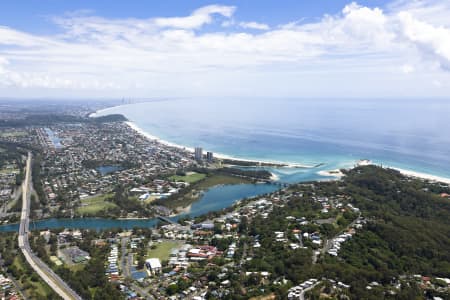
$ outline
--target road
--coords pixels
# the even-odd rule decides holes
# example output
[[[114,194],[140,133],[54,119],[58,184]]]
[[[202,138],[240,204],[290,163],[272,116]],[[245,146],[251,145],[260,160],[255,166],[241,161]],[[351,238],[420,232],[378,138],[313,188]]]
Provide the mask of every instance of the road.
[[[148,292],[147,291],[136,284],[134,283],[131,284],[132,289],[138,293],[143,297],[146,299],[150,300],[157,299],[154,297]]]
[[[31,181],[31,163],[32,157],[30,151],[28,154],[25,179],[22,186],[22,207],[18,241],[21,250],[27,261],[34,270],[41,278],[44,281],[60,296],[64,299],[74,300],[82,300],[82,298],[74,291],[40,259],[33,253],[30,247],[28,238],[29,228],[30,199]]]
[[[302,291],[299,298],[301,300],[305,300],[305,293],[310,290],[311,290],[317,285],[321,282],[319,281],[317,282],[311,286],[303,290]]]
[[[130,269],[129,256],[132,254],[127,252],[127,244],[129,240],[129,238],[127,237],[123,237],[121,241],[121,261],[122,275],[124,279],[127,278],[131,277]]]
[[[322,248],[318,250],[313,252],[313,254],[312,261],[314,265],[317,261],[319,254],[321,254],[323,255],[331,249],[332,245],[332,240],[338,237],[339,235],[348,230],[356,224],[356,221],[360,219],[361,217],[361,213],[359,213],[358,217],[355,219],[347,226],[339,232],[332,238],[330,239],[326,239],[323,244],[323,246]]]

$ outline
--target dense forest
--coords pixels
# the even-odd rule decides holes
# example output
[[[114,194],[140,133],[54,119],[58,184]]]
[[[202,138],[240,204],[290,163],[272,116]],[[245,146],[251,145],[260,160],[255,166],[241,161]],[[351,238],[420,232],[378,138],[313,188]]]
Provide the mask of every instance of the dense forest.
[[[401,278],[418,274],[425,276],[450,278],[450,198],[441,197],[441,193],[450,193],[450,189],[447,185],[405,177],[396,171],[372,166],[367,166],[346,171],[346,176],[339,181],[315,183],[311,185],[300,184],[290,188],[295,191],[294,195],[284,207],[276,207],[267,219],[255,218],[248,227],[249,236],[257,236],[261,244],[261,248],[255,251],[253,259],[245,264],[245,269],[249,271],[270,271],[272,279],[285,278],[294,283],[301,282],[310,278],[326,278],[344,282],[350,286],[348,293],[351,299],[420,299],[424,296],[423,292],[414,285],[405,286],[399,294],[389,296],[380,289],[376,291],[366,289],[367,284],[375,281],[383,285],[389,285]],[[366,218],[367,224],[348,241],[343,243],[338,258],[326,254],[320,255],[316,263],[311,260],[312,253],[311,248],[291,250],[282,244],[273,243],[274,231],[291,228],[286,216],[304,217],[312,220],[319,209],[317,202],[313,201],[313,197],[339,195],[345,195],[350,203],[361,210],[362,215]],[[302,229],[309,231],[318,231],[325,235],[331,230],[331,235],[340,230],[325,224],[320,225],[312,223]],[[277,286],[271,286],[272,290],[281,297],[286,297],[286,290]],[[348,224],[355,215],[342,214],[340,224]],[[447,296],[428,290],[426,296]],[[243,287],[236,282],[236,291]]]

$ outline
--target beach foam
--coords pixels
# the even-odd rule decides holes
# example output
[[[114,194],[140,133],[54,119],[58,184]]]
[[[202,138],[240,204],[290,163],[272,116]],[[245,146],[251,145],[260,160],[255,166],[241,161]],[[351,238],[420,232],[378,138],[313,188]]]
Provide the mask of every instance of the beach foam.
[[[398,171],[401,173],[406,176],[412,177],[429,180],[439,182],[445,183],[450,185],[450,178],[447,178],[433,175],[419,172],[408,170],[403,169],[394,167],[387,167]]]
[[[259,164],[260,163],[266,164],[283,165],[290,168],[312,168],[315,166],[304,165],[296,163],[292,163],[277,161],[264,161],[253,159],[249,159],[234,157],[229,155],[218,153],[214,153],[214,156],[220,159],[225,159],[246,162],[255,163]],[[131,128],[140,134],[148,138],[148,139],[155,140],[164,145],[181,149],[194,153],[195,149],[191,147],[188,147],[171,142],[162,139],[156,136],[152,135],[145,131],[133,122],[127,120],[126,124]]]
[[[317,172],[318,175],[328,177],[333,177],[340,178],[344,176],[340,169],[335,169],[337,170],[324,170]]]

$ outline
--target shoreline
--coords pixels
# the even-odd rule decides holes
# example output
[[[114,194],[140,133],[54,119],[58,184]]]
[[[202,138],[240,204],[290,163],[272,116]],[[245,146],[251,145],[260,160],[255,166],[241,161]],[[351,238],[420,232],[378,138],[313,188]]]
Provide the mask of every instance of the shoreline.
[[[296,163],[289,162],[273,161],[267,161],[261,160],[240,158],[220,153],[214,152],[214,156],[219,159],[240,162],[252,163],[266,165],[273,165],[273,167],[299,168],[314,168],[315,166],[304,165]],[[148,138],[148,139],[156,141],[161,144],[167,146],[176,148],[187,151],[191,153],[195,152],[195,148],[185,146],[175,143],[164,140],[147,132],[141,128],[135,123],[131,121],[123,122],[138,133]]]
[[[214,152],[214,154],[217,158],[225,160],[238,161],[259,164],[273,165],[273,167],[300,168],[314,169],[317,165],[303,165],[298,163],[275,161],[268,161],[253,159],[248,159],[235,157],[228,155]],[[450,185],[450,178],[430,174],[386,165],[384,168],[388,168],[396,170],[406,176],[443,183]],[[172,147],[194,153],[194,148],[181,145],[164,140],[147,132],[141,128],[135,123],[131,121],[123,122],[137,132],[151,140],[154,140],[166,146]],[[343,174],[339,171],[335,169],[333,170],[322,170],[317,172],[318,175],[325,177],[334,177],[337,179],[341,178]],[[88,117],[94,117],[103,111],[109,109],[131,104],[120,105],[112,106],[90,113]],[[272,176],[271,180],[278,180],[279,176],[271,172]],[[357,166],[356,163],[353,168]]]
[[[399,171],[402,174],[409,177],[418,178],[424,180],[428,180],[436,182],[444,183],[450,185],[450,178],[443,177],[425,173],[414,171],[404,169],[400,168],[388,166],[384,168],[387,168]]]
[[[337,179],[339,179],[346,175],[341,172],[341,169],[336,169],[332,170],[326,170],[318,171],[317,174],[321,176],[328,177],[333,177]]]
[[[415,178],[423,180],[427,180],[446,184],[450,185],[450,178],[443,177],[425,173],[409,170],[391,166],[383,166],[384,169],[390,169],[395,170],[399,172],[403,175],[409,177]],[[336,169],[334,170],[326,170],[318,171],[317,174],[321,176],[328,177],[335,177],[337,180],[346,175],[339,170],[341,169]],[[353,167],[348,169],[351,169],[357,167],[357,166]]]
[[[302,164],[293,162],[274,161],[268,160],[263,160],[244,158],[234,157],[234,156],[216,152],[213,152],[215,157],[223,160],[227,160],[239,162],[253,163],[258,165],[267,166],[277,167],[296,168],[305,168],[312,169],[322,165],[322,163],[311,165]],[[147,132],[140,127],[133,121],[125,121],[124,123],[140,134],[152,140],[154,140],[166,146],[173,147],[193,153],[196,152],[194,148],[182,145],[176,143],[170,142],[159,137],[151,134]],[[107,107],[91,113],[88,116],[89,118],[94,117],[99,117],[102,112],[109,109],[116,108],[134,104],[121,104],[116,106]],[[202,150],[207,151],[207,148]]]

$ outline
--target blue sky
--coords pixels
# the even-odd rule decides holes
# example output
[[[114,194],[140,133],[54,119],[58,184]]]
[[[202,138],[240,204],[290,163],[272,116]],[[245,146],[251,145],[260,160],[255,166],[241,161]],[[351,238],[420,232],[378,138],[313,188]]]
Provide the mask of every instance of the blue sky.
[[[47,33],[52,32],[56,29],[46,20],[46,16],[54,16],[80,10],[89,10],[100,16],[108,18],[125,18],[129,17],[142,18],[185,15],[198,8],[212,4],[230,5],[238,7],[235,16],[241,19],[249,19],[274,25],[300,19],[313,20],[320,18],[325,14],[336,14],[350,1],[334,0],[284,0],[280,6],[280,1],[225,1],[171,0],[159,1],[137,0],[120,1],[102,0],[75,0],[71,1],[51,0],[16,0],[3,3],[0,12],[0,19],[3,25],[38,33]],[[374,1],[358,1],[358,4],[383,7],[389,2],[376,0]]]
[[[450,90],[450,3],[446,1],[345,1],[337,0],[293,1],[237,1],[105,1],[18,0],[2,3],[0,11],[0,97],[144,97],[215,96],[366,97],[446,97]]]

